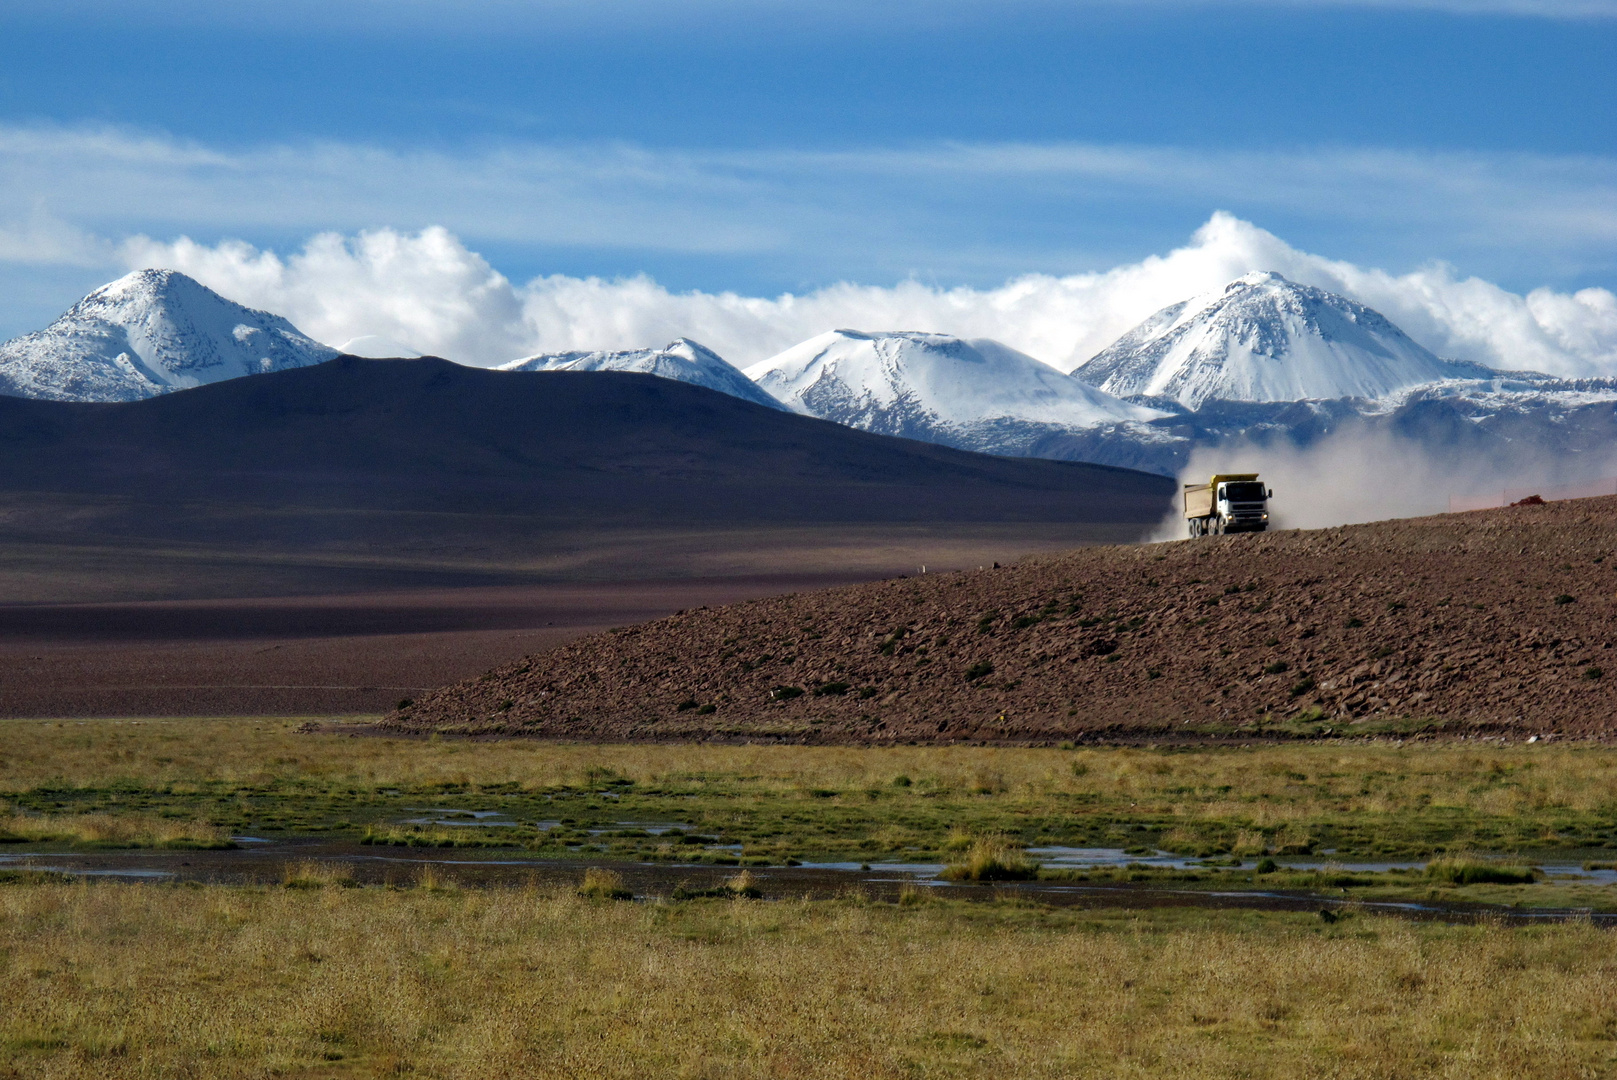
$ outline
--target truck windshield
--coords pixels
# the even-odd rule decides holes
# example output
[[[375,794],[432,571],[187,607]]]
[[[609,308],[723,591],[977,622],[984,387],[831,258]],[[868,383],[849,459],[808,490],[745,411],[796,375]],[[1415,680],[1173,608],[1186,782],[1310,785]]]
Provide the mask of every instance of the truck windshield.
[[[1263,501],[1266,497],[1264,484],[1256,482],[1232,482],[1224,485],[1224,498],[1229,501]]]

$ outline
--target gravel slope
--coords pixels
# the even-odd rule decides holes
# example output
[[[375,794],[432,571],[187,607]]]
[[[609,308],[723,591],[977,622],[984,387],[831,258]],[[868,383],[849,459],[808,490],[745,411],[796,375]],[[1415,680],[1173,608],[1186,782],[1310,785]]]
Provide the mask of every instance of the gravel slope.
[[[1195,738],[1445,731],[1610,735],[1617,696],[1617,497],[1317,530],[1223,537],[1155,545],[1082,549],[1005,568],[915,577],[700,610],[584,639],[435,692],[381,722],[384,730],[515,734],[595,740],[712,738],[823,742],[962,741],[1040,743],[1097,738]]]

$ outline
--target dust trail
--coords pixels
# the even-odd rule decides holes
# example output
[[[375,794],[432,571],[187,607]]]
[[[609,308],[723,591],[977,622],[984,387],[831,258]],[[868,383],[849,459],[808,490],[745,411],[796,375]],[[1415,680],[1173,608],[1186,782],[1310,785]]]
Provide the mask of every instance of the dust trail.
[[[1410,439],[1383,431],[1358,429],[1334,434],[1304,448],[1281,442],[1265,445],[1245,441],[1194,450],[1179,477],[1180,484],[1205,483],[1213,473],[1256,472],[1275,493],[1270,509],[1272,529],[1316,528],[1449,512],[1450,496],[1469,498],[1496,497],[1503,489],[1549,489],[1617,475],[1617,449],[1603,456],[1561,456],[1512,448],[1498,455],[1445,454]],[[1177,505],[1146,542],[1184,539],[1187,530]]]

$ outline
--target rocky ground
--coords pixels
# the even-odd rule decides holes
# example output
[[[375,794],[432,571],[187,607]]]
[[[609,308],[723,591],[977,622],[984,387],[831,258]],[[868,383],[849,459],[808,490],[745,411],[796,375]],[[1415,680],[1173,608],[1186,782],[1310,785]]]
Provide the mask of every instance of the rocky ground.
[[[594,635],[428,694],[382,721],[384,731],[508,734],[587,740],[748,739],[756,741],[1050,743],[1119,738],[1206,739],[1329,734],[1447,732],[1608,736],[1617,730],[1617,503],[1617,496],[1315,530],[1076,550],[995,569],[917,576],[684,612],[649,624]]]

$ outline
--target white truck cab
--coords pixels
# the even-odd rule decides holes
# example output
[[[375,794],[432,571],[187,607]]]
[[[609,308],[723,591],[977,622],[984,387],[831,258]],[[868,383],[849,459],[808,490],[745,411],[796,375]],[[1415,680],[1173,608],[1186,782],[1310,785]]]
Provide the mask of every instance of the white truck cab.
[[[1191,538],[1224,533],[1266,531],[1269,522],[1268,501],[1274,493],[1258,480],[1258,474],[1215,474],[1207,485],[1184,485],[1184,515]]]

